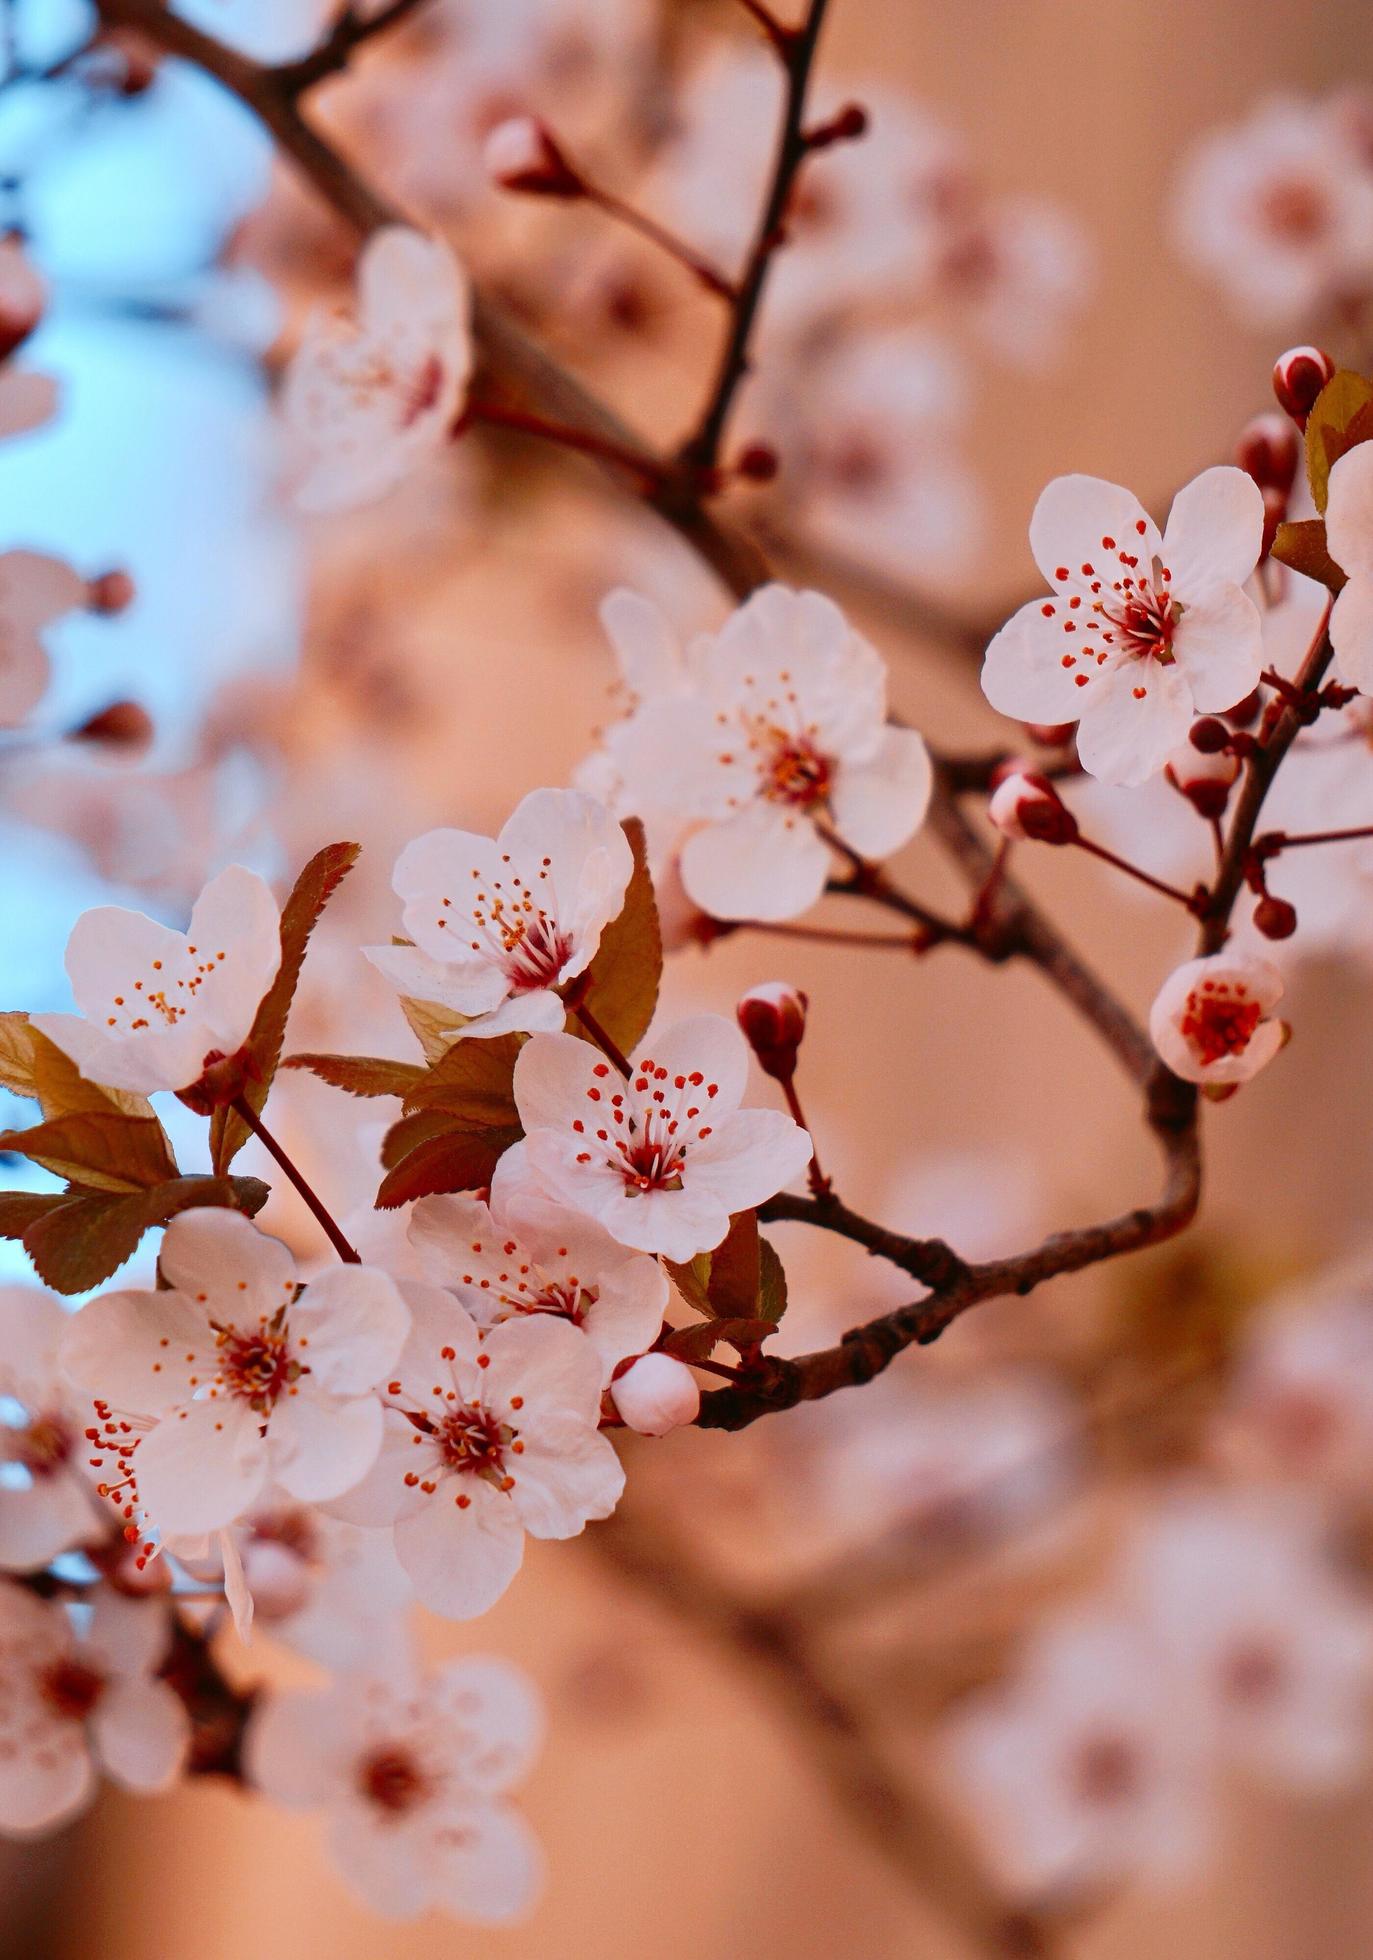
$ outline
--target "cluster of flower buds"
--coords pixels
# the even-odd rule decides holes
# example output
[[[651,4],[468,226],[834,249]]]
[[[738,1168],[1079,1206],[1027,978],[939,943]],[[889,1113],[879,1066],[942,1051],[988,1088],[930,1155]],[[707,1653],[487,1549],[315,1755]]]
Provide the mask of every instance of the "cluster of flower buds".
[[[790,1082],[795,1072],[799,1048],[805,1032],[808,1001],[804,993],[782,981],[757,985],[740,999],[736,1011],[739,1025],[761,1067],[767,1075],[780,1082]]]
[[[1310,344],[1288,349],[1274,365],[1272,384],[1279,405],[1300,430],[1304,430],[1310,413],[1320,393],[1336,373],[1336,363],[1327,352]]]
[[[1057,845],[1075,843],[1079,833],[1078,823],[1048,778],[1023,765],[1009,763],[999,772],[988,807],[988,818],[1004,836],[1015,841],[1034,841]]]

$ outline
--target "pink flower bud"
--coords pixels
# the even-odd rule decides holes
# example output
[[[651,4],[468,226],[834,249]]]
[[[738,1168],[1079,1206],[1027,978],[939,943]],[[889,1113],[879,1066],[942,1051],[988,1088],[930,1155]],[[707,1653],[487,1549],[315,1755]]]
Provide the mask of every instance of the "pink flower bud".
[[[1255,929],[1270,940],[1281,940],[1291,937],[1298,927],[1298,917],[1295,907],[1288,901],[1266,893],[1255,907],[1252,918]]]
[[[86,603],[91,612],[112,616],[121,613],[131,605],[136,595],[136,587],[130,575],[122,569],[115,569],[100,575],[89,582]]]
[[[1038,841],[1056,845],[1067,845],[1078,836],[1078,823],[1048,779],[1034,772],[1016,771],[1006,775],[994,791],[988,805],[988,818],[1003,835],[1018,841]]]
[[[678,1359],[662,1353],[649,1353],[632,1362],[627,1370],[611,1383],[610,1396],[624,1424],[644,1435],[661,1436],[696,1419],[700,1406],[700,1391],[690,1370]]]
[[[1284,505],[1295,480],[1301,449],[1299,438],[1290,420],[1272,411],[1256,416],[1241,433],[1236,447],[1236,462],[1262,491],[1276,491]]]
[[[43,316],[47,297],[45,284],[27,256],[22,241],[13,234],[0,238],[0,360],[6,359],[32,334]]]
[[[1188,741],[1179,746],[1169,758],[1166,769],[1169,780],[1193,805],[1201,815],[1208,818],[1220,816],[1225,810],[1230,791],[1240,772],[1239,757],[1223,748],[1201,748],[1195,743],[1195,728]]]
[[[798,1050],[805,1031],[808,1002],[806,995],[786,983],[774,982],[759,985],[744,995],[736,1008],[738,1023],[764,1071],[776,1080],[789,1080],[795,1071]]]
[[[1323,350],[1310,345],[1302,345],[1286,351],[1275,364],[1272,379],[1274,392],[1280,406],[1292,419],[1299,429],[1304,429],[1311,410],[1323,388],[1334,376],[1336,368],[1333,358]]]
[[[1225,749],[1231,740],[1231,730],[1218,717],[1208,716],[1196,721],[1189,733],[1189,743],[1202,754],[1214,754]]]
[[[519,116],[500,122],[487,137],[483,151],[483,164],[494,183],[507,190],[545,197],[572,199],[585,195],[585,184],[568,161],[545,125],[535,117]]]

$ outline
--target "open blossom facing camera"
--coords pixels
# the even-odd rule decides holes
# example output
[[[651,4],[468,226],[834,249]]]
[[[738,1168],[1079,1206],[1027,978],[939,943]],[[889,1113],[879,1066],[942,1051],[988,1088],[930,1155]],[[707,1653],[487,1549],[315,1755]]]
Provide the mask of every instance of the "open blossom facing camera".
[[[82,1434],[90,1419],[89,1403],[77,1395],[58,1362],[59,1349],[71,1319],[54,1295],[29,1284],[0,1288],[0,1395],[8,1410],[0,1428],[0,1460],[10,1471],[0,1485],[0,1569],[32,1571],[96,1533],[95,1484],[84,1461],[90,1452]]]
[[[92,1799],[100,1771],[130,1790],[149,1793],[170,1787],[183,1767],[191,1731],[184,1703],[155,1673],[165,1654],[170,1622],[157,1604],[125,1598],[102,1586],[80,1638],[64,1605],[39,1599],[11,1582],[0,1582],[0,1833],[21,1837],[48,1831],[78,1814]]]
[[[522,1564],[524,1535],[558,1540],[579,1534],[588,1521],[612,1514],[625,1480],[614,1448],[598,1433],[602,1367],[594,1348],[564,1321],[544,1314],[508,1320],[484,1333],[449,1294],[413,1282],[404,1289],[412,1312],[412,1329],[387,1390],[386,1436],[379,1459],[361,1486],[330,1508],[360,1525],[394,1524],[396,1551],[421,1603],[450,1618],[472,1618],[488,1610],[508,1587]]]
[[[527,1139],[515,1148],[516,1163],[546,1194],[595,1218],[618,1243],[682,1262],[721,1243],[733,1214],[756,1206],[793,1181],[812,1155],[809,1135],[782,1111],[739,1108],[747,1082],[748,1046],[737,1028],[720,1016],[704,1015],[681,1022],[651,1039],[624,1079],[586,1042],[564,1034],[537,1035],[524,1047],[515,1066],[514,1091]]]
[[[235,864],[214,878],[197,899],[185,935],[136,911],[110,906],[87,910],[76,923],[67,945],[66,966],[80,1015],[34,1015],[33,1024],[69,1056],[88,1080],[138,1093],[186,1089],[198,1081],[208,1065],[243,1048],[262,998],[276,976],[281,957],[279,910],[269,887],[255,874]]]
[[[714,916],[730,919],[784,920],[808,909],[820,896],[832,861],[827,829],[867,859],[884,858],[909,840],[924,820],[933,784],[929,755],[918,733],[887,724],[885,663],[830,600],[770,584],[745,602],[718,633],[698,636],[682,653],[667,622],[637,594],[613,593],[602,613],[637,705],[605,738],[625,812],[668,811],[694,825],[681,851],[681,876],[689,899]]]
[[[299,1293],[295,1263],[287,1249],[232,1210],[201,1209],[174,1218],[164,1237],[159,1266],[169,1291],[108,1293],[89,1303],[74,1320],[63,1349],[64,1364],[80,1386],[142,1431],[129,1453],[140,1507],[163,1532],[193,1534],[219,1530],[251,1508],[272,1478],[298,1499],[311,1502],[337,1497],[357,1483],[375,1461],[382,1437],[382,1411],[375,1390],[392,1366],[407,1333],[408,1311],[389,1276],[357,1265],[332,1268]]]
[[[1037,565],[1053,589],[1051,598],[1028,602],[998,633],[987,650],[981,684],[990,703],[1004,714],[1043,725],[1078,721],[1078,751],[1085,770],[1107,782],[1138,785],[1163,768],[1197,713],[1222,712],[1244,698],[1257,684],[1263,660],[1260,614],[1241,587],[1258,563],[1264,525],[1263,496],[1245,472],[1224,465],[1205,471],[1176,496],[1163,537],[1131,492],[1101,479],[1076,475],[1057,478],[1041,493],[1031,522],[1030,541]]]
[[[526,1774],[541,1741],[542,1715],[530,1685],[514,1668],[492,1658],[455,1659],[419,1681],[406,1671],[345,1675],[325,1692],[294,1691],[265,1695],[247,1734],[248,1775],[269,1798],[289,1807],[323,1810],[329,1819],[331,1849],[341,1873],[375,1912],[400,1919],[434,1908],[480,1923],[495,1924],[519,1917],[532,1905],[542,1879],[542,1859],[529,1828],[504,1794]]]
[[[585,971],[596,951],[603,929],[621,910],[634,861],[622,827],[595,799],[577,790],[540,789],[525,797],[495,839],[456,830],[434,830],[407,845],[396,865],[393,886],[404,903],[403,925],[414,946],[368,948],[368,957],[405,995],[437,1003],[478,1021],[470,1035],[561,1028],[566,1012],[554,990]]]
[[[1288,1036],[1285,1024],[1271,1016],[1285,989],[1281,976],[1268,961],[1239,954],[1221,954],[1184,963],[1167,980],[1155,1000],[1150,1016],[1150,1034],[1163,1061],[1178,1077],[1206,1086],[1227,1087],[1249,1080],[1281,1050]]]
[[[605,1381],[618,1363],[651,1347],[661,1328],[668,1297],[667,1277],[653,1258],[627,1250],[589,1217],[519,1187],[504,1170],[508,1157],[498,1166],[488,1205],[466,1194],[424,1198],[414,1207],[408,1234],[427,1279],[453,1292],[480,1328],[516,1317],[546,1315],[566,1321],[583,1334],[600,1358]]]
[[[294,489],[296,502],[305,510],[329,511],[374,501],[396,486],[408,471],[447,440],[461,403],[472,360],[468,292],[464,274],[446,245],[407,227],[391,225],[371,235],[358,260],[356,315],[325,314],[314,319],[288,370],[283,391],[284,413],[300,458]]]

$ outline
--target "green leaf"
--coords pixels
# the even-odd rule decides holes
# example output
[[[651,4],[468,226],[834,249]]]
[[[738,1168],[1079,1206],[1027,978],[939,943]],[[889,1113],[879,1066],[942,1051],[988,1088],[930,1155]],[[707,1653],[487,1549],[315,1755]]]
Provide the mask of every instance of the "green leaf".
[[[309,939],[330,898],[357,860],[361,846],[345,842],[326,846],[312,858],[298,877],[281,915],[282,960],[275,981],[260,1005],[245,1047],[253,1068],[244,1096],[254,1113],[261,1113],[280,1060],[287,1018],[301,972]],[[214,1111],[210,1127],[211,1156],[215,1171],[222,1175],[251,1134],[243,1119],[227,1106]]]
[[[307,1070],[329,1084],[359,1097],[406,1097],[425,1080],[427,1071],[421,1066],[388,1058],[312,1053],[301,1053],[284,1057],[280,1064],[281,1069]]]
[[[1345,573],[1328,554],[1324,519],[1319,518],[1285,522],[1279,526],[1271,551],[1271,556],[1301,574],[1325,586],[1333,593],[1338,593],[1347,582]]]
[[[663,965],[661,932],[655,895],[647,864],[643,824],[632,817],[623,826],[634,856],[634,867],[620,914],[606,928],[584,978],[586,1006],[622,1053],[631,1057],[645,1035],[655,1011]],[[568,1031],[592,1039],[573,1014],[567,1022]]]
[[[177,1178],[178,1168],[161,1125],[155,1117],[124,1114],[108,1109],[101,1111],[78,1111],[15,1131],[0,1133],[0,1150],[17,1152],[59,1176],[105,1192],[126,1193],[149,1189]]]
[[[43,1282],[65,1295],[86,1291],[107,1281],[132,1255],[146,1231],[164,1224],[180,1212],[202,1206],[233,1207],[253,1216],[268,1199],[268,1186],[253,1178],[179,1177],[146,1190],[124,1193],[95,1190],[73,1183],[65,1193],[41,1194],[6,1193],[0,1196],[0,1236],[21,1241]]]
[[[1352,448],[1373,437],[1373,384],[1354,372],[1344,370],[1335,374],[1318,397],[1307,422],[1306,443],[1308,476],[1316,509],[1323,515],[1327,505],[1329,473],[1335,462]]]

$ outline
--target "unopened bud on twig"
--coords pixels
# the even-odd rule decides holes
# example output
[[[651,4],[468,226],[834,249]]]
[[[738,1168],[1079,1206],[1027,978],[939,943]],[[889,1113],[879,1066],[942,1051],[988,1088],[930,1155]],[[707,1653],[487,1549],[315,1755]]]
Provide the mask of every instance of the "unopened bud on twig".
[[[585,196],[586,184],[569,162],[544,123],[529,115],[501,121],[490,133],[483,148],[483,162],[492,181],[506,190],[544,197],[573,199]]]
[[[1003,777],[994,790],[988,805],[988,818],[1002,834],[1017,841],[1037,841],[1055,845],[1071,844],[1078,836],[1078,823],[1050,781],[1037,773],[1014,769]]]
[[[672,1355],[651,1352],[633,1361],[625,1372],[611,1383],[610,1396],[624,1424],[644,1435],[661,1436],[696,1419],[700,1406],[700,1391],[690,1370]]]
[[[1334,376],[1336,368],[1333,358],[1322,349],[1309,345],[1303,345],[1288,350],[1277,361],[1273,369],[1272,383],[1278,404],[1303,431],[1311,410],[1323,388]]]
[[[136,596],[136,587],[132,578],[126,570],[114,569],[98,576],[88,582],[86,603],[90,611],[107,616],[119,615],[129,607]]]
[[[780,461],[776,450],[763,442],[755,442],[746,446],[740,453],[734,465],[735,474],[741,478],[756,483],[768,483],[774,481],[779,471]]]
[[[808,1003],[807,996],[787,983],[774,982],[759,985],[744,995],[736,1008],[738,1023],[765,1073],[779,1081],[789,1081],[794,1073],[800,1044],[804,1036]]]
[[[146,747],[154,735],[154,724],[148,712],[137,701],[121,700],[110,704],[70,731],[67,739],[126,752],[136,752]]]
[[[1297,929],[1298,917],[1294,906],[1288,901],[1270,894],[1265,894],[1256,906],[1252,916],[1255,929],[1269,939],[1278,940],[1289,938]]]
[[[807,131],[804,139],[808,148],[815,151],[827,148],[838,142],[858,140],[866,134],[869,126],[868,111],[859,103],[849,103],[827,122]]]
[[[1195,728],[1188,741],[1179,746],[1168,759],[1166,775],[1180,793],[1190,801],[1199,814],[1207,818],[1219,817],[1225,810],[1231,789],[1239,774],[1240,764],[1238,756],[1223,747],[1202,748],[1195,742]]]
[[[1292,489],[1301,453],[1300,441],[1291,421],[1274,412],[1270,411],[1253,418],[1241,433],[1236,448],[1236,463],[1262,491],[1276,491],[1284,502]]]

